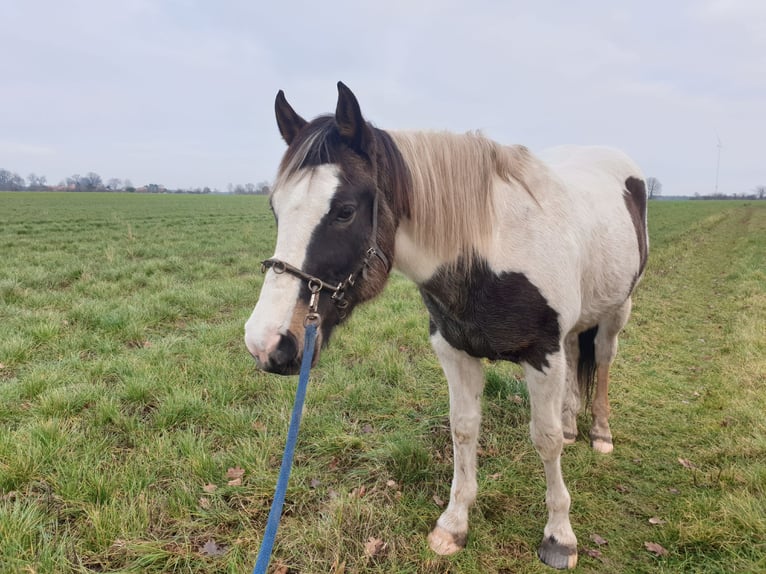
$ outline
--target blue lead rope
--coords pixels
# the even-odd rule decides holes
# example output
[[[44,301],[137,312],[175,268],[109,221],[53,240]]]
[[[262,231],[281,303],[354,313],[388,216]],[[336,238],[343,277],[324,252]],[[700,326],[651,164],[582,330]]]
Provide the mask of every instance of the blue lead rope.
[[[295,401],[292,413],[285,447],[273,501],[267,521],[266,527],[253,572],[253,574],[266,574],[270,559],[280,519],[290,474],[295,447],[297,440],[304,401],[308,384],[309,374],[313,358],[317,327],[316,323],[309,323],[306,328],[304,349]]]

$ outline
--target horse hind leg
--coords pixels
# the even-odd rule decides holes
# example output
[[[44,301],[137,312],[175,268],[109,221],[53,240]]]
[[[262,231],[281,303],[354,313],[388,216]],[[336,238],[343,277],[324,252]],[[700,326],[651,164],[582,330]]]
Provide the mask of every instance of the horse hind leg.
[[[610,408],[608,399],[609,375],[611,365],[616,355],[618,346],[618,335],[628,320],[631,308],[631,300],[629,297],[625,303],[614,312],[600,321],[595,338],[596,383],[594,396],[591,403],[592,423],[590,433],[591,446],[595,451],[606,454],[612,452],[613,448],[612,434],[609,425]]]
[[[581,407],[581,402],[579,385],[577,373],[577,368],[579,357],[579,352],[578,337],[576,333],[570,333],[565,339],[564,344],[566,360],[566,387],[562,407],[562,428],[565,445],[574,444],[578,435],[577,424],[577,417]]]

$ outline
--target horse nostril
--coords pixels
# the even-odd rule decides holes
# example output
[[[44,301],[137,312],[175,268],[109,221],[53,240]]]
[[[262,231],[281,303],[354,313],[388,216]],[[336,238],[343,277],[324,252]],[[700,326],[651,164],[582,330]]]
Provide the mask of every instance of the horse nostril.
[[[298,349],[297,339],[289,330],[286,334],[282,335],[276,347],[270,355],[270,364],[276,367],[285,367],[297,363]]]

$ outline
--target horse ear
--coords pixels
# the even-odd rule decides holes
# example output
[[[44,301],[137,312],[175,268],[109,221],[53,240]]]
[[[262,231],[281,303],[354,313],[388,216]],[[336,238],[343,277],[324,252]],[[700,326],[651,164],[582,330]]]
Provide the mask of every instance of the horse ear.
[[[338,82],[338,99],[335,118],[341,138],[353,148],[366,154],[372,139],[372,135],[371,128],[363,118],[358,101],[350,89],[343,82]]]
[[[299,132],[308,122],[297,114],[287,101],[282,90],[279,90],[275,102],[275,112],[278,126],[280,133],[287,144],[290,145]]]

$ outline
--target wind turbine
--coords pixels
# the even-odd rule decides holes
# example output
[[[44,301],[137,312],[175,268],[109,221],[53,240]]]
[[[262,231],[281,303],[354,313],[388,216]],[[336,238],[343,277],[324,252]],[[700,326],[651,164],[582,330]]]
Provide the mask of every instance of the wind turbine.
[[[720,138],[717,132],[716,134],[717,140],[717,164],[716,171],[715,190],[715,194],[718,195],[719,181],[720,162],[721,154],[721,150],[723,146]]]

